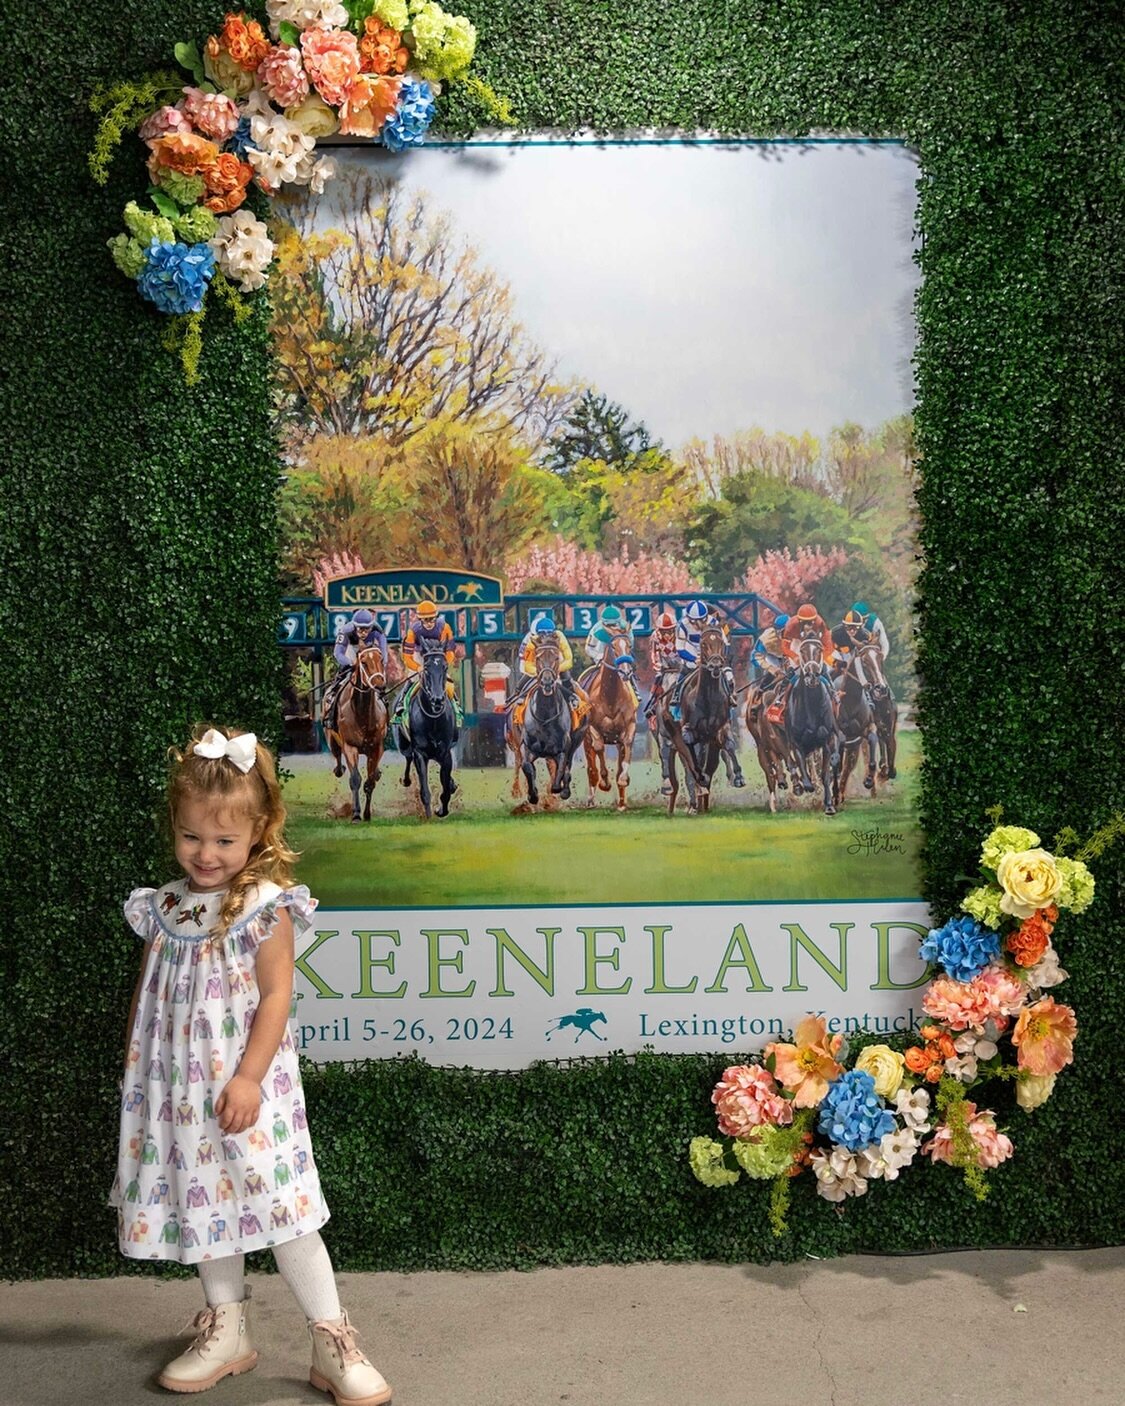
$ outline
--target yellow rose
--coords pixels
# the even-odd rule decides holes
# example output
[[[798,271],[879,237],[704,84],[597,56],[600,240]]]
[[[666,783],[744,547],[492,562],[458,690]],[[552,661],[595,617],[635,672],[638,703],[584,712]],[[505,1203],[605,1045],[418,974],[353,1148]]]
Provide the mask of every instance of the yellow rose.
[[[1016,1094],[1018,1105],[1026,1111],[1031,1111],[1039,1107],[1051,1096],[1058,1074],[1036,1075],[1021,1072],[1016,1084]]]
[[[317,139],[334,134],[338,130],[339,122],[333,109],[314,93],[310,93],[302,102],[285,110],[285,117],[296,126],[304,135]]]
[[[865,1048],[858,1057],[855,1067],[871,1075],[875,1082],[875,1092],[884,1098],[893,1098],[901,1086],[903,1077],[904,1056],[885,1045],[873,1045]]]
[[[227,49],[220,46],[215,36],[211,36],[204,49],[203,64],[205,75],[218,88],[232,98],[239,98],[247,96],[254,85],[254,73],[241,68],[231,56]]]
[[[1049,906],[1060,892],[1062,881],[1053,856],[1041,848],[1007,853],[1000,858],[997,868],[997,880],[1004,892],[999,906],[1003,912],[1022,919],[1032,916],[1037,910]]]

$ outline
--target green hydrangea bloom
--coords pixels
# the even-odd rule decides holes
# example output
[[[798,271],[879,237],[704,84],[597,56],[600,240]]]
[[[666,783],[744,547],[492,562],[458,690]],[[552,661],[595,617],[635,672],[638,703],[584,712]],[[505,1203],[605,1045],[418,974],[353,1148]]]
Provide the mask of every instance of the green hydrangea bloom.
[[[466,17],[446,17],[444,35],[439,46],[418,61],[418,68],[423,77],[438,82],[452,80],[464,72],[469,66],[475,53],[476,29]]]
[[[147,246],[125,234],[120,234],[106,242],[116,266],[125,276],[135,280],[139,276],[145,265],[145,253]]]
[[[969,892],[960,907],[987,928],[998,929],[1006,916],[1001,909],[1002,890],[997,885],[983,885]]]
[[[205,242],[213,238],[217,230],[218,222],[214,214],[204,206],[197,205],[179,215],[173,223],[177,237],[186,243],[192,244]]]
[[[412,5],[412,15],[410,27],[413,38],[415,58],[418,62],[428,61],[439,52],[443,43],[449,18],[439,5],[432,0],[426,1],[415,9]]]
[[[739,1180],[739,1172],[728,1169],[723,1163],[724,1150],[721,1144],[705,1136],[700,1136],[692,1139],[689,1150],[689,1159],[693,1173],[700,1182],[709,1187],[720,1187],[733,1184]]]
[[[995,871],[1002,856],[1009,852],[1019,852],[1038,847],[1040,843],[1039,836],[1031,830],[1016,826],[997,826],[984,841],[981,854],[981,863],[988,869]]]
[[[755,1179],[772,1179],[784,1173],[791,1164],[793,1152],[792,1137],[788,1130],[767,1126],[760,1129],[759,1141],[735,1140],[733,1146],[734,1156],[747,1175]]]
[[[171,243],[174,239],[174,231],[171,221],[152,210],[144,210],[131,200],[124,209],[124,221],[129,234],[146,248],[154,239],[163,243]]]
[[[1055,862],[1062,881],[1062,887],[1056,901],[1060,908],[1080,913],[1088,907],[1093,900],[1095,889],[1094,877],[1082,861],[1058,857]]]
[[[397,30],[401,31],[406,28],[409,20],[409,14],[406,0],[378,0],[373,9],[373,14],[379,18],[383,23]]]
[[[198,203],[205,191],[204,177],[197,175],[188,176],[181,172],[166,167],[161,169],[158,178],[158,185],[181,207],[188,208]]]

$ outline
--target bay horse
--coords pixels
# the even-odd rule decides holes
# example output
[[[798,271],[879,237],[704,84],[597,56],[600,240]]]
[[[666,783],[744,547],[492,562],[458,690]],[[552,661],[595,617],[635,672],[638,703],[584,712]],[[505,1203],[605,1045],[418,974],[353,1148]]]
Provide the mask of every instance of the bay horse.
[[[515,772],[512,790],[513,796],[518,796],[519,776],[521,772],[525,780],[528,806],[540,804],[535,769],[538,759],[545,760],[550,780],[550,794],[569,800],[573,757],[585,733],[586,719],[582,720],[577,728],[573,727],[569,700],[560,683],[559,672],[560,652],[558,643],[536,642],[535,658],[536,668],[535,681],[526,698],[522,724],[516,724],[514,707],[510,715],[506,739],[514,754]]]
[[[867,762],[863,785],[874,799],[876,792],[877,735],[875,716],[867,687],[861,680],[856,661],[861,660],[865,677],[872,668],[871,646],[863,646],[849,658],[840,680],[838,713],[837,718],[843,744],[839,791],[840,805],[845,803],[848,783],[862,747],[866,750]]]
[[[815,788],[808,769],[808,756],[815,755],[819,761],[825,815],[835,814],[839,801],[840,737],[829,687],[823,675],[821,639],[815,635],[798,640],[798,676],[790,688],[786,707],[788,732],[798,765],[802,790],[812,792]]]
[[[453,763],[452,750],[457,728],[454,704],[447,694],[448,668],[443,647],[438,646],[424,650],[419,682],[409,705],[406,728],[399,726],[397,736],[398,747],[406,759],[402,785],[409,786],[412,764],[416,773],[420,798],[427,819],[432,817],[432,801],[428,773],[429,763],[438,764],[441,787],[438,815],[443,818],[449,814],[449,800],[458,788],[452,776]]]
[[[726,637],[719,626],[707,626],[701,631],[698,662],[685,679],[679,691],[679,721],[671,715],[671,695],[664,699],[662,723],[669,742],[661,744],[665,748],[669,785],[668,815],[673,815],[679,790],[676,756],[683,760],[689,799],[688,814],[709,810],[711,784],[718,764],[724,731],[729,725],[730,702],[723,679],[726,662]]]
[[[611,791],[605,750],[611,745],[617,748],[615,782],[618,794],[617,810],[626,810],[626,790],[630,781],[629,766],[636,729],[637,699],[631,684],[636,669],[627,633],[614,631],[600,662],[582,675],[581,686],[588,693],[590,702],[586,731],[583,740],[589,789],[586,807],[595,807],[597,790]]]
[[[864,670],[871,680],[870,689],[878,741],[880,778],[887,780],[896,778],[898,706],[884,672],[882,651],[872,642],[861,652]]]
[[[331,706],[327,699],[322,704],[322,721],[335,763],[335,775],[342,775],[347,768],[353,804],[352,822],[361,821],[359,794],[361,782],[360,757],[365,755],[367,776],[363,784],[365,803],[362,813],[362,821],[370,821],[372,794],[381,774],[379,765],[386,743],[388,712],[383,693],[387,683],[384,661],[378,646],[359,650],[353,669],[341,688],[335,714],[335,728],[328,728]]]
[[[745,718],[747,730],[755,742],[758,760],[766,782],[768,793],[768,807],[771,813],[777,813],[777,792],[788,788],[787,769],[792,776],[791,747],[783,709],[785,690],[785,676],[778,676],[775,681],[764,688],[759,685],[751,692],[746,705]]]

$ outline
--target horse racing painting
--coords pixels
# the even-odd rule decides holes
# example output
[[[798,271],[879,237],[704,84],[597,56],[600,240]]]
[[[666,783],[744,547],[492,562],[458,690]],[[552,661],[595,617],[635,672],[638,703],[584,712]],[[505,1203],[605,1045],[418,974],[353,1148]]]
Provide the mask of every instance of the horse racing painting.
[[[283,209],[274,300],[278,414],[288,472],[282,489],[287,800],[304,879],[330,910],[424,911],[913,900],[917,892],[919,748],[911,622],[916,567],[912,401],[915,157],[898,143],[530,142],[429,147],[407,156],[339,149],[340,181]],[[600,1039],[599,1029],[562,1010],[554,1019]]]

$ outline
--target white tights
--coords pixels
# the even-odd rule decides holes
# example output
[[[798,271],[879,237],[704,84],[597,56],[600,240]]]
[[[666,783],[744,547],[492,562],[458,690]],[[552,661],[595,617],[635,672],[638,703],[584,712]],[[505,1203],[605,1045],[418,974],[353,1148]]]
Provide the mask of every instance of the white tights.
[[[341,1313],[331,1261],[319,1231],[272,1247],[279,1272],[294,1294],[305,1317],[311,1321],[339,1319]],[[213,1308],[225,1303],[241,1302],[245,1295],[244,1280],[244,1255],[236,1254],[213,1260],[199,1262],[197,1266],[208,1306]]]

